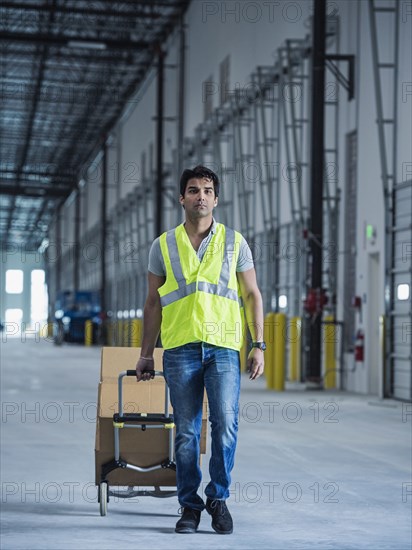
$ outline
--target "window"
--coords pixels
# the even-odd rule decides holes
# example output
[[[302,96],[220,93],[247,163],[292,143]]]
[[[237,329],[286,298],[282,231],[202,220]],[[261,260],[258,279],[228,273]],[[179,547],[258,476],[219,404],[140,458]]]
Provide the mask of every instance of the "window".
[[[13,294],[21,294],[23,291],[23,270],[10,269],[6,271],[6,285],[5,289],[6,293]]]

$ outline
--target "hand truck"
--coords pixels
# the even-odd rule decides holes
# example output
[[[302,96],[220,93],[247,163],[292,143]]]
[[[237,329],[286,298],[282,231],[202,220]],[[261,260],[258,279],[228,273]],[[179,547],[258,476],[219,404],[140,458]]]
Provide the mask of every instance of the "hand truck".
[[[114,459],[102,465],[101,470],[100,482],[98,490],[98,501],[100,505],[100,515],[107,516],[107,504],[111,495],[122,498],[132,498],[136,496],[151,496],[164,498],[178,495],[176,490],[161,490],[159,486],[151,490],[135,490],[130,485],[126,491],[114,491],[110,489],[107,477],[110,472],[118,468],[126,468],[140,472],[148,472],[159,469],[171,469],[176,471],[176,465],[174,461],[174,436],[173,432],[174,424],[173,415],[169,413],[170,394],[166,383],[165,386],[165,406],[164,413],[123,413],[123,387],[122,383],[125,376],[136,376],[136,370],[127,370],[120,373],[118,379],[118,412],[113,415],[114,439]],[[142,467],[128,463],[122,459],[120,449],[120,429],[128,428],[140,429],[144,432],[148,429],[169,429],[168,457],[158,464],[147,467]],[[154,376],[164,376],[162,371],[148,371]]]

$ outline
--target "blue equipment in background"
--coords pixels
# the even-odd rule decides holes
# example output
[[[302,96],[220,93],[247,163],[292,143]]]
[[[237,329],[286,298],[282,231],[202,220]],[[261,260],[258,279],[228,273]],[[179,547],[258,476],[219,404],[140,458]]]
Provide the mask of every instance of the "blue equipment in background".
[[[96,341],[95,336],[101,321],[100,295],[99,291],[60,291],[57,295],[55,306],[54,341],[57,345],[66,342],[85,343],[85,322],[92,319],[93,325],[93,341]]]

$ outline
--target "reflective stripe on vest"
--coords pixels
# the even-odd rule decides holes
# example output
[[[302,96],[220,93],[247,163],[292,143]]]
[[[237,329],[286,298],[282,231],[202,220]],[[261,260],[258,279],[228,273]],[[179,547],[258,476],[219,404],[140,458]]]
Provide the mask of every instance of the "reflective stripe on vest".
[[[174,277],[178,285],[178,289],[160,297],[161,306],[164,307],[176,301],[196,292],[196,290],[224,297],[239,302],[239,306],[242,307],[242,301],[236,290],[228,288],[230,276],[232,259],[235,251],[235,234],[234,230],[230,228],[226,228],[225,235],[225,250],[218,284],[199,281],[196,287],[196,281],[187,285],[183,272],[176,239],[176,228],[167,232],[166,239],[170,261]]]

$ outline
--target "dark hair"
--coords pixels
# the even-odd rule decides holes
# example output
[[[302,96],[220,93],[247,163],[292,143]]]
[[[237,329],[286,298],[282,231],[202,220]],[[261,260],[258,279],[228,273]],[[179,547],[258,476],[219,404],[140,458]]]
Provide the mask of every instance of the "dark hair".
[[[211,170],[201,165],[199,165],[192,169],[186,169],[184,170],[180,179],[180,194],[183,196],[185,192],[187,184],[189,180],[194,178],[199,179],[205,178],[209,179],[213,182],[214,188],[215,196],[218,197],[220,184],[218,176]]]

